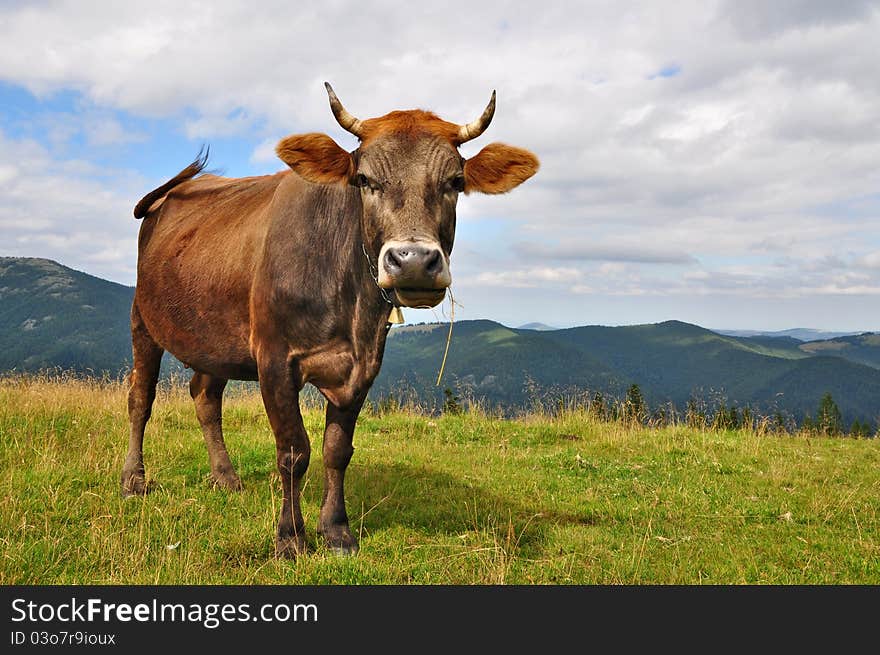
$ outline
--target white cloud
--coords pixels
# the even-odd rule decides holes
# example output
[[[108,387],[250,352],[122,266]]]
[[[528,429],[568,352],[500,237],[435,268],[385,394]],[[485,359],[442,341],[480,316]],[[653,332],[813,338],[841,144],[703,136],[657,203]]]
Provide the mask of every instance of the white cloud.
[[[573,268],[533,267],[525,269],[508,271],[485,271],[478,274],[471,284],[490,286],[501,286],[515,288],[531,288],[538,287],[545,283],[557,284],[562,283],[570,284],[578,280],[581,276],[581,272]]]
[[[827,2],[823,0],[775,0],[771,3],[760,0],[725,0],[722,4],[720,15],[734,26],[744,36],[757,39],[773,36],[789,30],[825,29],[863,20],[876,9],[876,3],[871,0],[848,0],[837,2]]]
[[[515,243],[513,247],[513,251],[527,260],[539,259],[615,261],[661,264],[684,264],[695,263],[695,259],[686,253],[646,246],[634,239],[628,243],[624,240],[619,240],[615,243],[589,243],[570,241],[553,246],[532,242]]]
[[[873,269],[880,269],[880,249],[869,253],[860,258],[859,263],[864,266]]]
[[[132,219],[131,211],[137,189],[144,181],[129,174],[97,169],[91,164],[74,161],[56,162],[45,149],[32,141],[12,139],[0,132],[0,170],[15,171],[0,181],[0,256],[42,256],[122,282],[132,283],[138,224]],[[96,172],[101,174],[103,183],[93,177]]]
[[[271,162],[274,163],[278,161],[275,151],[276,146],[281,138],[270,137],[260,142],[254,149],[249,160],[253,163],[263,164]]]

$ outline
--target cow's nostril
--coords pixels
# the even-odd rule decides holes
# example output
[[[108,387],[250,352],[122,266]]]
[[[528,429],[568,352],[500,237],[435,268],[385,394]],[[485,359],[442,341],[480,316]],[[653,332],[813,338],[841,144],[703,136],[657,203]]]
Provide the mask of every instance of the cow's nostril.
[[[392,249],[386,250],[384,265],[387,270],[392,271],[396,271],[401,269],[402,263],[394,253]]]
[[[431,275],[435,275],[439,273],[442,268],[442,262],[441,255],[439,250],[435,250],[428,255],[425,267],[426,272]]]

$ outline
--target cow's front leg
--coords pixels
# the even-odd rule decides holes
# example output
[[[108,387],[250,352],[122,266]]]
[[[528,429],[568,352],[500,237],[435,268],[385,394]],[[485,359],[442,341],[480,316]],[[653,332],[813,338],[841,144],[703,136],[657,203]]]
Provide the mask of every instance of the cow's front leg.
[[[310,446],[301,415],[298,396],[301,385],[284,357],[260,365],[259,370],[261,393],[269,420],[276,439],[276,455],[278,470],[282,480],[283,496],[276,537],[276,555],[284,557],[294,557],[307,551],[303,517],[300,505],[301,484],[309,464]]]
[[[317,531],[322,535],[328,548],[339,554],[346,555],[358,552],[358,541],[351,532],[344,499],[344,480],[345,472],[354,451],[352,443],[356,420],[363,403],[363,398],[344,409],[340,409],[331,402],[327,404],[325,429],[323,445],[324,485],[323,497]]]

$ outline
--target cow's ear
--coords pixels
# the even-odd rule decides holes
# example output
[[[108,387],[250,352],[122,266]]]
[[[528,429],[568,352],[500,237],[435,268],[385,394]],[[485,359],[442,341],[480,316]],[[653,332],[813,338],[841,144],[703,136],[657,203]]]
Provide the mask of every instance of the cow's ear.
[[[288,136],[280,141],[276,147],[276,152],[280,159],[304,179],[318,184],[348,183],[353,174],[352,156],[327,135],[318,133]]]
[[[539,167],[539,161],[533,153],[523,149],[499,143],[492,143],[483,148],[479,153],[465,162],[464,169],[465,184],[464,189],[465,193],[476,191],[489,194],[504,193],[514,188],[536,173]]]

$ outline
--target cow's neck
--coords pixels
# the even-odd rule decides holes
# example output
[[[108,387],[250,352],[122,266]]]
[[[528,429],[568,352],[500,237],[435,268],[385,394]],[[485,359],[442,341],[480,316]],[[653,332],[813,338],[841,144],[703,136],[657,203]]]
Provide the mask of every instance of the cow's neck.
[[[364,240],[362,232],[362,217],[363,207],[359,191],[349,187],[337,188],[337,196],[332,204],[339,202],[341,211],[335,217],[332,213],[317,218],[316,225],[323,241],[338,248],[338,257],[332,265],[326,267],[337,277],[332,286],[345,290],[340,298],[334,300],[344,305],[338,315],[343,322],[339,327],[346,331],[351,330],[350,337],[357,352],[357,356],[376,353],[380,362],[384,347],[389,315],[393,307],[394,294],[378,287],[378,264],[376,255],[371,252]]]
[[[335,389],[321,389],[333,403],[345,405],[365,396],[381,366],[389,327],[389,315],[394,305],[390,301],[393,296],[379,287],[375,273],[376,261],[364,244],[361,233],[361,205],[359,194],[354,198],[348,196],[349,203],[357,205],[357,212],[347,227],[346,253],[334,268],[339,277],[336,282],[339,288],[350,289],[353,293],[351,297],[346,294],[342,302],[348,304],[335,318],[341,321],[334,332],[346,334],[346,340],[354,364],[348,381]]]
[[[267,233],[253,300],[256,340],[284,338],[287,352],[297,361],[302,383],[311,382],[334,404],[342,408],[362,401],[380,368],[387,335],[388,318],[392,308],[378,287],[366,257],[361,236],[361,201],[357,189],[303,184],[292,178],[281,192],[285,208],[277,211]]]
[[[392,306],[385,300],[372,274],[364,250],[361,228],[362,206],[359,191],[353,188],[324,185],[306,185],[291,177],[282,191],[282,201],[288,209],[278,212],[267,232],[258,287],[266,294],[265,302],[275,319],[287,326],[285,332],[298,343],[290,345],[308,350],[322,347],[330,340],[350,340],[357,348],[374,346],[376,332],[384,333]]]

